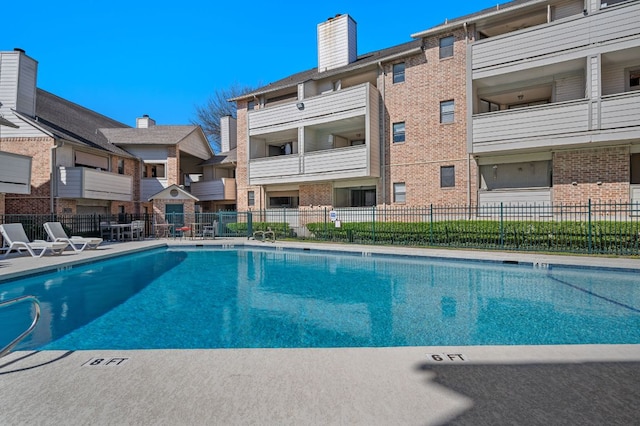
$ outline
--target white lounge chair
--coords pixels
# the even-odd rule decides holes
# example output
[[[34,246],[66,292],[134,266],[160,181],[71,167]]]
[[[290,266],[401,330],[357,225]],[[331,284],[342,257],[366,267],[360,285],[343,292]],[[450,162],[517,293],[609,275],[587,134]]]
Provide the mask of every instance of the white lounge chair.
[[[29,241],[27,236],[21,223],[12,223],[0,225],[0,232],[3,238],[4,244],[3,250],[7,252],[1,257],[6,257],[13,249],[19,253],[26,251],[33,257],[41,257],[47,252],[53,254],[60,255],[68,246],[68,242],[49,242],[42,240]]]
[[[61,223],[59,222],[46,222],[43,226],[48,235],[49,239],[54,242],[67,242],[75,252],[80,252],[86,249],[95,249],[103,242],[103,238],[86,238],[78,236],[74,236],[68,237]]]

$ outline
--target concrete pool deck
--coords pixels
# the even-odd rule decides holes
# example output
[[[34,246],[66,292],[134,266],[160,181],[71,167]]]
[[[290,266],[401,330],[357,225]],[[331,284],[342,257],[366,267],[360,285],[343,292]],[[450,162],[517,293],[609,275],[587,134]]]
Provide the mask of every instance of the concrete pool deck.
[[[360,424],[471,424],[634,424],[640,415],[640,345],[560,345],[542,346],[395,347],[391,348],[187,350],[18,351],[0,359],[0,424]],[[536,254],[401,248],[291,242],[263,243],[241,239],[209,240],[156,240],[111,244],[94,251],[35,259],[24,256],[0,260],[0,280],[20,275],[163,245],[249,245],[431,256],[545,264],[560,264],[631,269],[640,271],[640,259],[540,255]]]

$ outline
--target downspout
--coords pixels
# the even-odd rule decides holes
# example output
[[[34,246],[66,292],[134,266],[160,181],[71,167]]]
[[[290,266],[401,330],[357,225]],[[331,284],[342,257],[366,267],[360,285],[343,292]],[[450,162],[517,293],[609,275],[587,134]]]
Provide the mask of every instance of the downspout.
[[[469,151],[467,154],[467,186],[466,190],[467,194],[467,206],[471,209],[471,155]],[[463,22],[463,27],[465,35],[466,47],[466,74],[471,73],[471,68],[469,65],[471,61],[470,54],[471,50],[469,47],[469,36],[467,22]],[[466,90],[467,96],[472,99],[473,95],[473,79],[467,76],[467,80],[470,84]],[[467,120],[471,120],[471,123],[467,123],[467,133],[472,129],[472,111],[466,113]],[[467,99],[467,108],[472,108],[473,102]],[[467,146],[469,146],[469,142],[470,135],[467,134]]]
[[[379,66],[382,78],[381,96],[382,98],[382,108],[380,109],[381,117],[381,125],[382,123],[381,135],[382,143],[380,144],[381,164],[381,184],[382,200],[383,204],[386,204],[386,158],[385,154],[386,150],[386,137],[385,114],[386,105],[385,102],[385,77],[384,68],[379,60],[378,65]]]
[[[56,150],[64,145],[64,141],[56,139],[53,146],[50,149],[51,164],[50,187],[50,214],[55,214],[55,208],[54,197],[57,196],[57,191],[58,187],[57,183],[57,161]]]

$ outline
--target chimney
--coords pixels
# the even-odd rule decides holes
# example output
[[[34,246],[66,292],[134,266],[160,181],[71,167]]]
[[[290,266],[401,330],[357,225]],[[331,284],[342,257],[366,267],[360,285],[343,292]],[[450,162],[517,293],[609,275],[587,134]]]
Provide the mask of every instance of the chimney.
[[[4,107],[14,109],[19,112],[35,118],[36,96],[37,62],[31,58],[27,56],[24,50],[16,48],[12,51],[0,51],[0,93],[4,94],[3,101]]]
[[[325,22],[318,24],[317,30],[318,46],[318,71],[321,72],[347,65],[357,60],[357,37],[356,22],[347,14],[342,15],[338,14],[334,18],[330,18]]]
[[[136,119],[136,128],[149,128],[155,126],[156,124],[155,120],[152,119],[146,114]]]
[[[221,152],[226,152],[237,147],[237,120],[229,115],[221,117],[220,122],[220,132]]]

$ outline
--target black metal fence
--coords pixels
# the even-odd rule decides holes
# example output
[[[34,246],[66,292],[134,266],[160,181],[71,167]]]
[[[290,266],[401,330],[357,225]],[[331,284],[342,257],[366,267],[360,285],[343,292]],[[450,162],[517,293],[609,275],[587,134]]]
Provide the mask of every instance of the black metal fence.
[[[278,238],[368,244],[379,244],[501,250],[623,255],[640,255],[640,205],[627,203],[589,203],[562,205],[515,205],[398,207],[334,208],[318,207],[241,212],[230,211],[213,213],[150,215],[0,215],[0,223],[22,222],[29,239],[47,239],[42,224],[47,221],[60,221],[70,235],[100,236],[100,224],[104,222],[129,223],[134,220],[143,220],[145,224],[145,236],[159,236],[158,230],[165,230],[164,236],[174,236],[178,228],[187,227],[196,232],[204,226],[215,226],[215,235],[221,237],[251,237],[255,231],[273,230]]]
[[[542,205],[512,205],[500,204],[484,206],[453,206],[397,207],[379,206],[363,208],[323,208],[277,209],[252,212],[254,229],[259,223],[277,230],[280,238],[286,236],[299,239],[366,244],[381,244],[480,249],[624,255],[640,255],[640,204],[599,202],[593,203],[589,200],[586,204]]]

